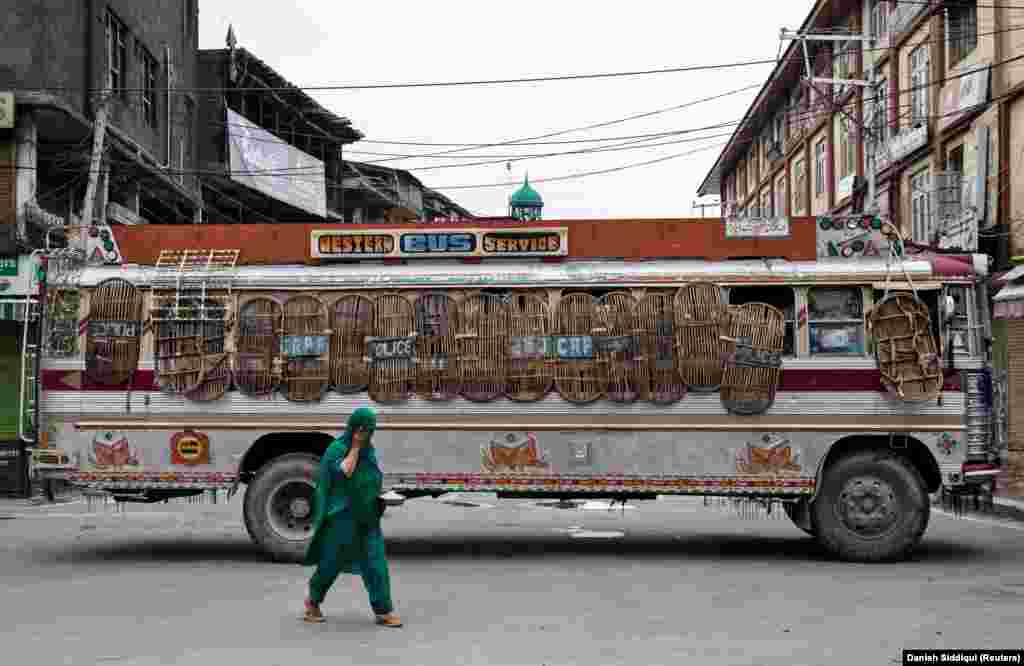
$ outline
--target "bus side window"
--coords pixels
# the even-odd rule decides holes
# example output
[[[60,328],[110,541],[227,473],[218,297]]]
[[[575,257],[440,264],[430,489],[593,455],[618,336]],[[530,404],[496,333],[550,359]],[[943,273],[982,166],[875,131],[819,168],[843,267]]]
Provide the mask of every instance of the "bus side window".
[[[742,286],[740,287],[730,287],[728,295],[728,304],[733,305],[741,305],[754,302],[764,303],[778,308],[783,311],[785,322],[785,332],[783,352],[783,356],[796,356],[795,336],[796,326],[795,290],[791,287],[779,286]]]
[[[808,290],[808,320],[810,351],[812,356],[826,354],[863,355],[865,351],[865,333],[863,301],[863,293],[859,287],[816,287]]]

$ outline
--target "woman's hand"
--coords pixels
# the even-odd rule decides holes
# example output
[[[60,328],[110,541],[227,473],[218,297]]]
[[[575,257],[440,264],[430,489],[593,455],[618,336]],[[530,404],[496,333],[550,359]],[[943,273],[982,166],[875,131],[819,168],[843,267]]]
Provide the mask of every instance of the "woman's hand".
[[[343,474],[347,477],[351,477],[357,464],[361,448],[361,446],[354,443],[346,456],[342,461],[340,467]]]

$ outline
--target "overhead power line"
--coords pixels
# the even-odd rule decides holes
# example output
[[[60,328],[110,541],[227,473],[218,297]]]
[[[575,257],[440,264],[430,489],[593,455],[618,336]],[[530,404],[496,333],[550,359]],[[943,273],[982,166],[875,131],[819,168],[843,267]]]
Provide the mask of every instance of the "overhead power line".
[[[775,58],[702,65],[696,65],[640,70],[581,74],[453,81],[417,82],[366,84],[337,84],[276,87],[255,87],[251,88],[239,87],[179,87],[172,89],[172,93],[222,93],[229,92],[250,93],[261,92],[328,91],[345,91],[360,90],[474,86],[569,81],[616,78],[739,68],[767,64],[776,64]],[[17,92],[48,91],[82,91],[101,92],[101,88],[61,87],[51,86],[49,87],[23,88],[13,89]],[[143,88],[117,88],[117,90],[127,92],[144,92]]]

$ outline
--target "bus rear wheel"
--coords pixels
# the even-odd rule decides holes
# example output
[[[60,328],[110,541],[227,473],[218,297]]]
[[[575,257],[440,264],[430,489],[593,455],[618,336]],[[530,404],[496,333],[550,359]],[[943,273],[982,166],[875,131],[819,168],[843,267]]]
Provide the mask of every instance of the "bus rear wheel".
[[[265,550],[274,561],[296,563],[301,562],[312,537],[314,505],[315,481],[318,470],[318,459],[310,454],[292,453],[271,460],[262,467],[248,486],[245,495],[243,509],[244,521],[251,540]]]
[[[845,560],[865,562],[892,561],[906,558],[920,540],[928,524],[930,503],[921,475],[907,459],[886,451],[861,451],[841,457],[824,472],[819,493],[811,507],[812,524],[819,542],[833,555]]]

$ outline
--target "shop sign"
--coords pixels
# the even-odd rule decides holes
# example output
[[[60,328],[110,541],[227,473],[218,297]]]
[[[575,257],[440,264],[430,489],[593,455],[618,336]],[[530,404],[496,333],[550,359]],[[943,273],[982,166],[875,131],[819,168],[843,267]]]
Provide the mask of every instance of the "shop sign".
[[[564,256],[568,254],[568,228],[526,228],[505,230],[465,228],[437,230],[391,230],[381,231],[332,229],[328,230],[314,230],[311,235],[311,257],[321,259],[355,259],[465,257],[513,257]]]
[[[725,218],[725,238],[730,239],[782,238],[790,237],[790,223],[788,217],[780,217],[776,218]]]
[[[924,147],[928,142],[928,128],[927,124],[923,124],[900,133],[890,139],[888,144],[889,162],[896,162]]]

